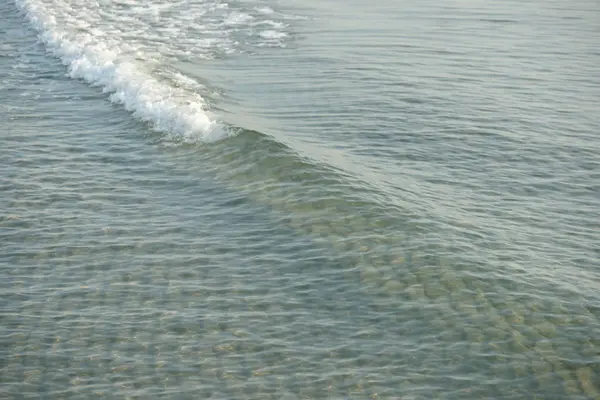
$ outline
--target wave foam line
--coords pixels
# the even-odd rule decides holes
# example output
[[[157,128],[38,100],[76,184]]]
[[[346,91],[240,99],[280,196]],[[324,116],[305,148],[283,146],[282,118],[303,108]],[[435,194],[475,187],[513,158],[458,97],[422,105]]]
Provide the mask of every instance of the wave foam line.
[[[233,135],[205,111],[205,103],[200,95],[184,91],[160,82],[123,57],[123,51],[117,46],[112,46],[108,43],[97,41],[98,35],[80,34],[74,39],[70,39],[67,32],[60,29],[55,19],[43,5],[28,0],[15,0],[16,5],[24,12],[28,20],[38,32],[40,39],[51,53],[58,57],[68,67],[70,77],[83,80],[94,86],[101,86],[104,92],[110,93],[110,101],[121,104],[137,118],[151,124],[156,129],[162,132],[179,136],[186,140],[209,142]]]

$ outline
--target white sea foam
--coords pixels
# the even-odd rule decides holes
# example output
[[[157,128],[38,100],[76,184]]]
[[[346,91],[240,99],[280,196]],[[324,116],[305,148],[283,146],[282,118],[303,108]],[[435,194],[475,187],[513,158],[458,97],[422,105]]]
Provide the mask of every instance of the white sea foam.
[[[207,90],[192,78],[173,72],[172,66],[184,61],[216,58],[262,46],[285,46],[288,25],[277,17],[278,13],[267,7],[249,9],[239,5],[235,6],[222,2],[195,0],[154,0],[151,4],[130,0],[15,0],[39,34],[49,51],[59,57],[66,66],[71,77],[84,80],[108,93],[111,101],[121,104],[136,117],[148,123],[156,129],[189,140],[214,140],[228,135],[228,131],[209,110],[201,94]],[[255,26],[262,26],[264,30],[256,30]]]
[[[282,32],[274,30],[266,30],[259,33],[260,36],[265,39],[279,39],[283,38],[288,35],[284,32]]]
[[[262,20],[251,24],[251,26],[264,26],[266,25],[271,27],[276,30],[282,30],[289,26],[283,22],[279,22],[270,20]]]
[[[59,57],[68,68],[70,77],[84,80],[93,85],[102,87],[105,92],[110,93],[110,100],[121,104],[136,117],[150,124],[157,130],[176,135],[188,140],[212,141],[227,136],[227,131],[209,113],[201,96],[195,93],[183,90],[158,80],[145,70],[143,64],[131,60],[128,56],[127,46],[120,46],[114,41],[103,41],[102,37],[107,35],[98,28],[93,27],[93,34],[85,33],[72,34],[58,24],[52,10],[45,7],[45,3],[25,0],[17,0],[17,4],[26,12],[28,18],[38,31],[41,39],[52,53]]]
[[[267,6],[263,7],[257,7],[256,10],[257,12],[268,15],[269,14],[273,14],[274,12],[274,10],[269,7],[265,7]]]
[[[229,15],[225,20],[225,25],[232,25],[230,26],[242,25],[246,24],[254,19],[254,17],[246,13],[234,12]]]

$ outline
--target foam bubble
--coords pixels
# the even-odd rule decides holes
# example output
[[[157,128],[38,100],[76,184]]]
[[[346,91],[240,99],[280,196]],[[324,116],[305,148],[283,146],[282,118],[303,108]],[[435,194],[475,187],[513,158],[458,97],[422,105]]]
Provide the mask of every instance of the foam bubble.
[[[227,16],[224,22],[225,25],[232,25],[230,26],[242,25],[246,24],[254,19],[254,17],[248,14],[244,13],[237,12],[233,12]]]
[[[265,7],[260,7],[256,8],[256,11],[263,14],[269,15],[274,13],[274,10],[269,7]]]
[[[269,7],[252,7],[236,2],[193,0],[155,0],[148,2],[133,0],[15,0],[16,4],[25,12],[49,50],[63,61],[72,77],[103,88],[110,96],[110,100],[121,104],[138,118],[161,130],[180,138],[199,140],[213,140],[218,132],[227,132],[209,111],[207,103],[199,94],[209,90],[183,74],[177,75],[173,67],[183,62],[193,63],[206,59],[221,58],[233,53],[251,52],[255,49],[265,47],[285,47],[289,36],[290,25],[287,17]],[[0,54],[7,51],[0,47]]]
[[[284,32],[282,32],[274,30],[267,30],[259,32],[259,36],[260,36],[265,39],[269,39],[271,40],[284,38],[284,37],[288,35]]]
[[[269,20],[262,20],[251,25],[254,26],[263,26],[265,25],[273,27],[276,30],[285,29],[288,25],[282,22],[280,22]]]
[[[95,27],[91,33],[80,33],[74,34],[63,29],[50,9],[44,7],[45,2],[29,0],[16,0],[17,5],[25,11],[29,20],[39,32],[40,39],[46,44],[49,50],[62,60],[69,70],[69,74],[72,78],[84,80],[92,85],[102,87],[104,92],[110,93],[110,100],[121,104],[136,117],[150,124],[157,130],[178,136],[186,140],[215,141],[228,135],[227,130],[214,119],[206,109],[205,102],[199,94],[181,89],[160,81],[144,70],[144,65],[131,60],[128,54],[131,50],[119,45],[119,41],[102,41],[106,33]]]

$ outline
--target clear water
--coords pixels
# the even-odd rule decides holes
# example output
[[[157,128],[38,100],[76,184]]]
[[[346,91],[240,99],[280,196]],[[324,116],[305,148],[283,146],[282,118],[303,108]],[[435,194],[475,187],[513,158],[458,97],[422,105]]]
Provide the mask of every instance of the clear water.
[[[3,398],[346,399],[600,399],[600,383],[600,7],[596,0],[504,2],[263,1],[0,0],[0,185],[1,391]]]

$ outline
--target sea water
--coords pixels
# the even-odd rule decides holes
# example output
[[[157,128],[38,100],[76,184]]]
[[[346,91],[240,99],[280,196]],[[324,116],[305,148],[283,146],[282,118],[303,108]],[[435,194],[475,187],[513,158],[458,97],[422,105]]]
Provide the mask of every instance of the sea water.
[[[409,2],[405,1],[191,0],[0,0],[0,187],[1,393],[3,398],[134,399],[600,399],[600,6],[596,0]]]

